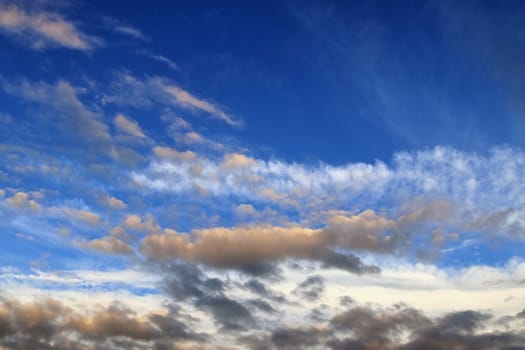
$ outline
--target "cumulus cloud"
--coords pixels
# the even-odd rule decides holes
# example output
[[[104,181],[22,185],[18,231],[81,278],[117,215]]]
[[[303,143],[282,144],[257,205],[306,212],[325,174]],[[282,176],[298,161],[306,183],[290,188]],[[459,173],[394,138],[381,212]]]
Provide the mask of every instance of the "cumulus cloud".
[[[206,336],[190,331],[181,319],[175,308],[159,311],[153,311],[147,314],[139,315],[124,304],[116,302],[106,306],[101,306],[91,309],[83,309],[75,308],[53,299],[46,298],[38,302],[22,302],[16,299],[1,296],[0,301],[0,346],[5,349],[68,349],[72,348],[91,349],[107,348],[116,349],[125,349],[131,346],[135,349],[148,349],[155,348],[165,341],[175,342],[182,341],[203,341]]]
[[[191,239],[190,235],[176,232],[168,232],[164,234],[156,234],[147,236],[143,241],[141,250],[144,255],[152,259],[168,259],[179,258],[202,262],[210,265],[226,267],[247,266],[261,262],[283,258],[290,256],[306,256],[313,253],[319,246],[323,238],[318,231],[299,227],[266,227],[215,228],[195,230],[191,233],[195,236],[195,240]],[[220,245],[223,249],[215,249]]]
[[[369,209],[351,216],[336,215],[329,219],[326,226],[314,229],[297,225],[283,226],[259,225],[249,225],[233,227],[215,227],[204,229],[195,229],[188,233],[182,233],[170,230],[147,235],[141,243],[141,253],[151,260],[164,260],[183,259],[223,268],[239,268],[293,258],[319,261],[326,267],[335,267],[358,273],[372,273],[379,272],[379,268],[365,264],[351,252],[360,251],[396,255],[404,255],[431,256],[437,252],[442,243],[434,244],[436,227],[448,227],[454,209],[447,200],[435,200],[421,203],[416,207],[408,206],[408,211],[392,218]],[[250,207],[240,207],[245,210]]]
[[[171,261],[177,259],[182,259],[222,268],[249,269],[265,263],[274,262],[291,258],[306,259],[323,262],[323,266],[341,268],[356,273],[369,273],[380,272],[377,267],[366,265],[356,256],[349,253],[344,254],[334,252],[329,237],[324,230],[307,228],[296,226],[285,227],[271,226],[241,226],[232,228],[218,227],[206,229],[193,230],[190,234],[167,230],[163,233],[148,234],[141,242],[141,253],[149,259],[156,261]]]
[[[42,49],[56,47],[61,47],[76,50],[89,51],[104,43],[100,38],[88,35],[79,30],[74,23],[64,18],[58,13],[39,10],[28,10],[15,4],[7,4],[0,1],[0,30],[7,34],[28,44],[34,49]]]
[[[30,194],[23,192],[17,192],[6,199],[5,198],[5,203],[11,208],[17,210],[26,210],[32,212],[37,212],[42,208],[38,202],[33,199],[30,199]]]

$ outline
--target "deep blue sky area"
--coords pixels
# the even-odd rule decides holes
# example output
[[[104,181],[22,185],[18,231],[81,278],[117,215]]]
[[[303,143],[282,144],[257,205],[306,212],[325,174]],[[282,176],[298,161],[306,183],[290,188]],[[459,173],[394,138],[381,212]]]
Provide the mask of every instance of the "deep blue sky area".
[[[520,21],[525,11],[522,2],[479,2],[405,1],[400,4],[380,2],[273,2],[182,2],[176,6],[169,2],[155,2],[147,6],[142,2],[97,1],[74,8],[65,7],[65,11],[91,24],[92,33],[102,35],[108,31],[104,18],[113,17],[141,29],[147,38],[142,42],[125,40],[88,55],[80,52],[65,56],[58,51],[50,52],[48,60],[41,60],[38,52],[19,51],[16,43],[2,39],[9,49],[0,58],[6,80],[21,66],[40,77],[73,76],[80,82],[88,76],[110,81],[115,71],[133,71],[142,76],[163,75],[226,106],[231,113],[242,117],[246,123],[242,132],[234,134],[244,145],[261,147],[287,160],[306,161],[322,160],[333,164],[389,158],[395,151],[425,148],[446,144],[465,150],[483,152],[488,146],[503,144],[522,146],[524,129],[523,84],[518,77],[523,71],[525,25]],[[179,70],[175,71],[136,52],[146,51],[168,57],[177,63]]]

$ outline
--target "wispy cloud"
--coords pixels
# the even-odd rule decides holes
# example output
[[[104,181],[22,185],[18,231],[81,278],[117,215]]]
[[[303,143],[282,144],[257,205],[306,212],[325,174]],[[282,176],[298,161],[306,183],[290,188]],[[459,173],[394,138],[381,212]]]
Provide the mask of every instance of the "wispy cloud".
[[[60,130],[66,137],[79,137],[82,141],[89,142],[95,142],[97,141],[108,142],[110,138],[107,125],[103,122],[99,113],[88,108],[85,104],[80,101],[77,89],[68,82],[64,80],[60,80],[55,83],[48,83],[41,81],[34,82],[23,79],[17,82],[6,82],[3,78],[1,82],[4,90],[11,95],[19,97],[27,101],[51,108],[54,112],[49,117],[51,123],[47,124],[48,127],[54,127]]]
[[[121,131],[132,136],[139,138],[145,138],[145,135],[141,128],[136,121],[132,120],[129,118],[121,114],[119,114],[115,117],[114,122],[116,127]]]
[[[102,19],[103,23],[107,26],[107,28],[117,33],[139,40],[146,41],[150,41],[150,38],[145,35],[141,30],[133,26],[124,23],[112,17],[104,16]]]
[[[165,56],[152,53],[150,51],[146,50],[140,50],[139,53],[151,59],[162,63],[172,70],[176,71],[180,70],[178,64],[174,61]]]
[[[20,6],[0,2],[0,30],[24,43],[27,43],[32,49],[44,49],[56,47],[61,47],[75,50],[86,51],[92,50],[97,47],[103,45],[103,40],[97,37],[88,35],[84,33],[71,21],[66,19],[57,13],[41,10],[35,10],[29,11]]]
[[[210,117],[221,121],[232,126],[239,127],[243,124],[242,120],[231,115],[218,105],[205,99],[198,97],[167,79],[159,77],[147,77],[142,80],[130,74],[122,72],[118,74],[109,93],[105,96],[104,101],[115,103],[122,105],[131,105],[137,107],[151,106],[153,104],[160,104],[166,106],[181,108],[188,111],[207,113]]]

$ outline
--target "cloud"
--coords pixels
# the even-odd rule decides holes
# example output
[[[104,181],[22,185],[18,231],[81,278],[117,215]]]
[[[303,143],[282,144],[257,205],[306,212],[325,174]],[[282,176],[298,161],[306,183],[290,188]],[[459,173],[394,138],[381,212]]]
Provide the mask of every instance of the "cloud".
[[[32,49],[43,49],[57,47],[61,47],[75,50],[88,51],[102,45],[103,41],[99,38],[87,35],[80,31],[73,22],[67,20],[57,13],[44,11],[26,11],[25,9],[14,4],[6,5],[3,1],[0,5],[0,30],[9,35],[24,42],[29,44]]]
[[[294,290],[294,294],[296,294],[308,301],[315,301],[320,298],[323,293],[325,289],[324,279],[319,275],[309,277],[298,285],[296,289]]]
[[[121,131],[129,135],[139,138],[145,138],[145,135],[141,128],[136,121],[133,120],[121,114],[117,114],[117,115],[114,120],[115,126]]]
[[[30,199],[30,194],[23,192],[17,192],[13,195],[5,199],[5,203],[11,208],[15,210],[26,210],[32,212],[36,212],[42,209],[39,203],[33,199]]]
[[[108,195],[104,197],[104,199],[105,203],[110,207],[116,209],[125,209],[127,206],[123,201],[119,199],[109,195]]]
[[[191,231],[195,237],[193,241],[188,234],[173,232],[150,235],[143,239],[141,250],[146,257],[156,260],[180,258],[204,263],[209,265],[221,267],[236,267],[247,266],[267,261],[276,260],[292,256],[303,257],[313,253],[319,246],[323,238],[318,231],[299,227],[263,227],[214,228]],[[215,248],[221,246],[220,250]]]
[[[107,16],[103,16],[102,19],[103,23],[107,26],[107,28],[117,33],[136,39],[144,41],[151,41],[142,31],[137,28],[127,24],[125,24],[118,20]]]
[[[255,208],[250,204],[238,204],[234,209],[235,214],[242,217],[251,216],[255,214],[257,212]]]
[[[139,315],[124,304],[115,302],[107,306],[99,306],[88,310],[71,307],[53,299],[45,298],[38,302],[22,302],[12,298],[0,297],[0,346],[5,349],[65,349],[75,348],[90,349],[106,348],[117,349],[125,349],[131,346],[135,349],[147,349],[156,348],[157,343],[189,340],[194,341],[203,341],[206,336],[190,331],[181,319],[184,317],[172,307],[161,311],[153,311],[147,314]]]
[[[239,341],[249,346],[250,349],[264,349],[268,348],[287,349],[325,348],[334,350],[345,349],[378,350],[413,350],[418,349],[443,350],[452,348],[463,349],[520,349],[525,338],[517,331],[480,331],[494,321],[490,315],[470,310],[449,313],[441,317],[432,318],[425,315],[419,311],[403,305],[398,305],[388,308],[376,308],[369,306],[359,306],[353,307],[333,316],[329,322],[321,325],[306,327],[278,327],[269,333],[260,335],[249,335],[240,337]]]
[[[244,330],[255,325],[255,320],[249,310],[240,302],[227,297],[224,293],[227,285],[219,279],[207,277],[200,268],[192,264],[169,264],[161,270],[166,274],[165,290],[176,300],[192,301],[197,307],[211,313],[216,323],[223,329],[227,331],[234,331]]]
[[[142,232],[151,233],[160,232],[160,227],[154,220],[152,216],[147,216],[145,221],[138,215],[133,214],[127,216],[123,222],[123,226],[130,229]]]
[[[379,273],[379,268],[365,264],[356,256],[349,253],[344,254],[332,251],[333,242],[329,241],[330,236],[320,229],[312,229],[296,226],[285,227],[269,226],[241,226],[232,228],[218,227],[206,229],[193,230],[190,234],[167,230],[163,233],[148,234],[142,241],[140,250],[144,256],[153,261],[172,261],[176,259],[182,259],[194,262],[199,262],[210,266],[246,270],[264,264],[292,258],[304,259],[322,262],[323,266],[340,268],[355,273]],[[220,250],[215,248],[221,246]]]
[[[100,216],[94,213],[87,210],[81,210],[69,208],[63,208],[62,211],[65,215],[75,220],[78,220],[91,225],[95,226],[99,224],[101,220]]]
[[[219,295],[224,291],[225,285],[220,279],[212,278],[208,278],[202,270],[202,269],[195,265],[186,263],[177,263],[173,264],[169,264],[161,269],[165,274],[164,288],[169,295],[178,300],[184,300],[198,299],[208,295]]]
[[[314,328],[281,328],[273,331],[270,338],[273,345],[279,349],[300,349],[317,346],[320,342],[320,336],[322,332]]]
[[[82,240],[80,241],[75,241],[74,244],[76,246],[100,252],[105,254],[116,255],[129,255],[133,254],[134,250],[130,245],[118,238],[113,236],[107,236],[102,238],[89,241]]]
[[[60,131],[62,136],[92,144],[106,144],[110,141],[110,137],[107,126],[101,119],[101,115],[96,111],[91,110],[82,103],[78,97],[79,91],[68,82],[63,80],[60,80],[53,84],[42,82],[31,82],[24,79],[16,83],[9,83],[2,79],[2,87],[8,93],[34,103],[51,108],[53,113],[32,118],[47,128],[56,128]]]
[[[155,146],[153,150],[155,154],[156,155],[160,157],[166,158],[174,160],[183,161],[193,160],[197,158],[197,154],[191,151],[178,151],[175,149],[168,147]]]
[[[225,154],[222,164],[221,162],[222,167],[228,170],[247,168],[256,165],[256,160],[248,157],[242,154],[235,153]]]
[[[344,249],[352,251],[363,251],[388,254],[411,253],[418,249],[431,253],[436,246],[423,245],[434,240],[431,233],[435,226],[449,219],[451,207],[448,202],[439,200],[425,203],[418,208],[393,218],[386,217],[369,210],[350,216],[339,215],[330,219],[326,227],[315,229],[298,226],[285,227],[264,225],[255,226],[219,227],[192,230],[189,234],[172,231],[164,233],[156,233],[145,237],[141,244],[141,252],[150,259],[157,260],[184,259],[224,268],[237,268],[290,258],[309,259],[322,262],[325,266],[342,268],[355,273],[380,272],[376,267],[366,265],[357,257],[347,252],[337,252],[333,249]],[[418,245],[411,243],[412,235],[428,226],[432,227],[427,238],[423,238],[424,244]]]
[[[167,79],[159,77],[147,77],[143,81],[127,73],[120,73],[117,77],[109,94],[105,95],[105,101],[122,105],[131,105],[137,107],[146,107],[156,103],[167,106],[175,107],[190,111],[203,112],[214,118],[232,126],[238,127],[242,126],[242,121],[225,112],[222,108],[211,102],[196,96]]]
[[[160,62],[164,64],[170,69],[175,71],[179,71],[179,67],[177,63],[170,59],[162,55],[160,55],[154,54],[146,50],[140,50],[139,53],[153,60]]]
[[[207,297],[201,298],[197,303],[197,306],[209,311],[213,316],[216,322],[220,324],[224,330],[231,331],[239,331],[251,329],[256,326],[256,322],[250,311],[242,304],[223,295]]]
[[[152,157],[147,168],[130,174],[132,180],[145,189],[163,194],[192,195],[198,188],[201,193],[218,200],[259,203],[285,210],[297,215],[310,225],[316,226],[326,224],[329,219],[335,220],[334,216],[327,208],[346,209],[346,225],[343,221],[333,226],[358,225],[377,225],[374,227],[362,227],[369,232],[368,238],[361,233],[354,241],[352,246],[369,249],[373,246],[388,251],[390,245],[401,244],[400,237],[394,235],[391,242],[378,241],[378,232],[401,228],[416,232],[416,225],[420,225],[418,229],[434,231],[435,241],[445,243],[448,233],[477,232],[485,235],[503,234],[507,237],[519,237],[525,224],[524,197],[525,186],[521,185],[518,179],[525,176],[525,156],[521,150],[505,148],[495,148],[485,156],[462,152],[446,147],[437,147],[430,150],[414,152],[401,152],[394,155],[390,166],[379,161],[372,164],[357,163],[335,166],[325,164],[309,165],[251,158],[240,154],[228,153],[215,159],[199,155],[191,162],[172,162]],[[424,202],[434,202],[428,209],[436,216],[425,219],[425,213],[417,213],[417,206],[426,207],[431,204]],[[394,223],[388,216],[397,217],[407,212],[421,216],[420,221],[408,216]],[[380,215],[366,208],[382,208],[390,215]],[[435,222],[438,227],[422,227],[424,220]],[[362,214],[350,216],[347,209],[355,210],[360,208]],[[196,166],[201,170],[196,174],[190,170]],[[440,228],[445,242],[437,236]]]
[[[282,303],[286,302],[286,298],[282,295],[276,293],[268,288],[260,281],[256,279],[251,279],[245,283],[244,283],[243,287],[249,290],[254,293],[260,297],[264,298],[269,299],[275,302]]]

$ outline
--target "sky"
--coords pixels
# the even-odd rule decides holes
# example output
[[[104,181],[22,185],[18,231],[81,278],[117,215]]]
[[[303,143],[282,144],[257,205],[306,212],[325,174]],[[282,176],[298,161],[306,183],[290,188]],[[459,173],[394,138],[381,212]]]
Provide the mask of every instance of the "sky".
[[[514,350],[525,349],[525,67],[525,4],[520,1],[219,1],[0,1],[0,349],[151,349],[158,350],[199,349]]]

